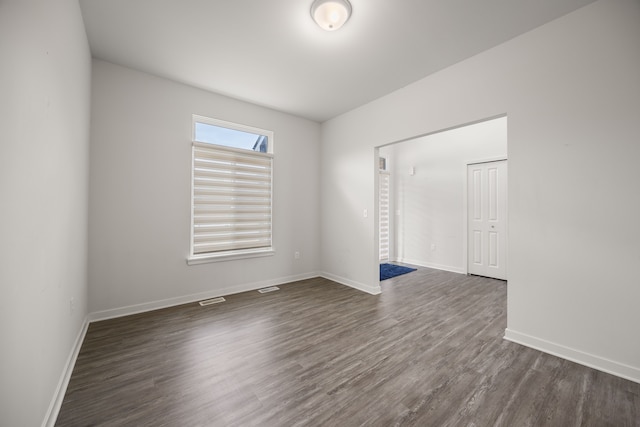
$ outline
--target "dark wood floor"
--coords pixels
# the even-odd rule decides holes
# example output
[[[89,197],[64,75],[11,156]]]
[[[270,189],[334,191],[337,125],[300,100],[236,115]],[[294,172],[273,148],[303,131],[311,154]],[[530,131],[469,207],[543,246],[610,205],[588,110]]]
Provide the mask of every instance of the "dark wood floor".
[[[383,294],[375,297],[319,278],[282,286],[280,291],[267,294],[252,292],[229,296],[226,303],[204,307],[192,304],[91,324],[80,352],[56,426],[514,426],[640,426],[640,385],[502,340],[506,323],[506,283],[500,281],[421,268],[415,272],[382,282]]]

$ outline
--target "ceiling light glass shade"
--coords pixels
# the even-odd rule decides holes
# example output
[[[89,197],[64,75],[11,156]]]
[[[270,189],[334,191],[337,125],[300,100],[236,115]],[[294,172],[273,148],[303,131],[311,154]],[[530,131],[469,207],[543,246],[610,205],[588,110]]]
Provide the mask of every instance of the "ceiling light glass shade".
[[[351,5],[348,0],[314,0],[311,7],[311,15],[315,22],[323,29],[327,31],[335,31],[344,25],[349,18],[352,10]]]

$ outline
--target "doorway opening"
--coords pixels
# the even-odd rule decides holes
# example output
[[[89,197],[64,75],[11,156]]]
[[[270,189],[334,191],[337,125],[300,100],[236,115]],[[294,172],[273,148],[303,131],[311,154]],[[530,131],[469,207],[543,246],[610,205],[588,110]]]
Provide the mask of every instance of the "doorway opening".
[[[469,190],[468,165],[481,164],[491,161],[507,160],[507,116],[502,116],[377,147],[376,152],[386,165],[385,175],[379,170],[376,179],[378,261],[410,266],[434,268],[464,274],[476,274],[469,267],[469,261],[478,261],[478,252],[473,252],[484,240],[470,240],[468,229]],[[489,241],[495,244],[489,249],[494,250],[491,261],[496,263],[495,254],[505,255],[499,266],[504,266],[504,278],[506,279],[506,219],[501,236],[505,241],[498,252],[495,245],[496,234],[487,234]],[[501,200],[506,210],[506,181],[500,198],[492,192],[493,200]],[[384,206],[383,194],[388,198],[388,205]],[[506,168],[499,176],[506,178]]]

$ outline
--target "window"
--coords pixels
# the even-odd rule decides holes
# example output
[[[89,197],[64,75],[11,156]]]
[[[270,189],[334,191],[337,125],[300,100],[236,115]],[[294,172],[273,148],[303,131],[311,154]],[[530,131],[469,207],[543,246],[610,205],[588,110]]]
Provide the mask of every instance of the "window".
[[[191,221],[191,247],[188,264],[240,258],[270,255],[274,253],[272,242],[272,180],[273,158],[273,132],[194,115],[193,120]]]
[[[379,174],[379,262],[388,262],[390,258],[390,173],[385,171],[380,171]]]

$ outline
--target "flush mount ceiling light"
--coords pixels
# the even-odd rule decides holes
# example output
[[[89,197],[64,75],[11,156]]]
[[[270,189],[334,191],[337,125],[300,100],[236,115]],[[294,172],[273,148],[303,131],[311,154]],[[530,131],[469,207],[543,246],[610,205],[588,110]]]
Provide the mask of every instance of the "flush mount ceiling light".
[[[351,5],[348,0],[314,0],[311,7],[311,15],[315,22],[323,29],[327,31],[334,31],[342,27],[350,17],[352,9]]]

